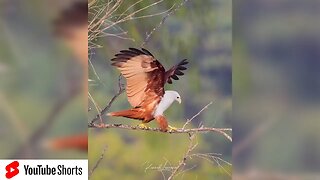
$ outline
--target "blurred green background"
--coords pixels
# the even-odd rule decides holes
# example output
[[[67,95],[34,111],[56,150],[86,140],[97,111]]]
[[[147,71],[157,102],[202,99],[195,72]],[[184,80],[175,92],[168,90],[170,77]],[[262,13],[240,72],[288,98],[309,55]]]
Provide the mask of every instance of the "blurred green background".
[[[164,66],[168,68],[185,58],[189,59],[188,69],[183,77],[171,85],[166,84],[166,88],[178,91],[182,98],[182,105],[175,103],[164,113],[169,120],[169,124],[180,127],[190,118],[212,101],[212,105],[193,121],[189,127],[196,127],[201,123],[207,127],[231,127],[232,97],[231,76],[232,70],[231,66],[232,30],[232,0],[208,0],[206,1],[191,1],[171,15],[160,28],[155,31],[145,48],[155,55]],[[189,143],[188,134],[168,134],[139,131],[132,131],[117,129],[89,129],[89,170],[93,168],[106,145],[106,150],[104,158],[92,175],[91,179],[164,179],[159,171],[145,169],[150,166],[161,166],[168,160],[171,166],[176,166],[186,151]],[[110,59],[121,50],[131,47],[139,48],[146,36],[161,20],[164,15],[127,21],[107,30],[108,35],[91,43],[99,44],[102,48],[92,49],[90,59],[92,66],[89,65],[89,91],[98,107],[103,108],[118,90],[118,80],[119,72],[110,66]],[[231,179],[232,167],[219,160],[220,165],[198,158],[187,160],[186,169],[196,166],[194,168],[178,175],[175,179]],[[220,158],[231,163],[231,151],[232,143],[219,134],[213,133],[197,134],[198,146],[194,153],[220,153]],[[174,4],[178,5],[182,1],[164,1],[141,12],[136,16],[155,14],[170,9]],[[122,94],[111,107],[110,112],[130,108],[125,94]],[[119,123],[137,125],[139,121],[122,118],[110,118],[103,116],[105,123]],[[127,12],[131,13],[156,1],[149,1],[143,0]],[[134,3],[131,1],[124,1],[114,15],[120,14]],[[97,113],[94,104],[89,100],[89,122]],[[109,34],[115,34],[127,31],[125,38],[131,38],[135,41],[114,37]],[[156,122],[150,122],[148,126],[157,127]],[[108,23],[115,21],[117,17],[110,17]],[[167,178],[170,172],[164,172]]]
[[[0,2],[0,115],[0,158],[87,158],[86,152],[80,152],[76,150],[72,150],[56,151],[49,148],[48,145],[52,139],[79,133],[86,133],[87,127],[86,120],[86,113],[84,110],[85,103],[79,93],[82,71],[78,63],[64,44],[55,37],[53,33],[53,20],[63,8],[65,8],[72,1],[27,1],[19,0],[15,1],[5,0]]]
[[[234,138],[233,152],[234,174],[236,179],[320,179],[320,135],[319,131],[320,107],[320,56],[319,29],[320,5],[319,1],[307,0],[285,0],[281,1],[271,0],[243,0],[234,2],[234,18],[233,25],[234,29],[233,50],[234,57],[233,72],[233,114],[235,118],[233,122]]]

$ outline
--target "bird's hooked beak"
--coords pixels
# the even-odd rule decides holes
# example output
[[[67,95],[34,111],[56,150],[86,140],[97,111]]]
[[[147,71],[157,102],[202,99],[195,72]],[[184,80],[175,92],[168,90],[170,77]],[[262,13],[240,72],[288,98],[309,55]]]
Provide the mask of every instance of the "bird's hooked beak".
[[[178,103],[181,104],[181,98],[179,98],[178,100],[177,98]]]

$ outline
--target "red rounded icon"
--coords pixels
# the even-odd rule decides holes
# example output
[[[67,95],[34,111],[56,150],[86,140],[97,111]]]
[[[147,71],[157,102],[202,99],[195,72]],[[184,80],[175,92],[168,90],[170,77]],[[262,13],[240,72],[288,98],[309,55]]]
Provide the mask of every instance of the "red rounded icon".
[[[13,162],[9,164],[5,167],[6,171],[7,171],[5,176],[6,176],[7,179],[10,179],[15,176],[19,173],[19,168],[18,170],[19,164],[19,162],[17,161],[13,161]]]

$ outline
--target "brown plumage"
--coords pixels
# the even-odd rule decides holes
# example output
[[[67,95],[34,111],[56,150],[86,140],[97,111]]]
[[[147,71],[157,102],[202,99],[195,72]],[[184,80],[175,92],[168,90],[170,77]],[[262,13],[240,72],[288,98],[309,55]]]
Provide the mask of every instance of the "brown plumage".
[[[167,82],[171,84],[173,79],[178,80],[178,76],[182,76],[183,75],[182,71],[187,69],[183,66],[188,63],[185,58],[178,64],[174,66],[167,71],[165,69],[159,61],[147,50],[143,48],[141,50],[133,48],[129,48],[129,50],[123,50],[119,52],[121,53],[115,55],[116,57],[110,60],[113,61],[112,65],[116,67],[120,70],[121,74],[125,77],[127,82],[126,89],[127,96],[129,102],[134,108],[127,110],[117,112],[113,112],[108,114],[110,116],[120,116],[135,119],[141,120],[145,123],[147,123],[154,119],[154,113],[161,100],[165,93],[164,88],[165,83]],[[167,123],[164,123],[165,119],[163,116],[160,125],[161,129],[166,130],[167,126]]]

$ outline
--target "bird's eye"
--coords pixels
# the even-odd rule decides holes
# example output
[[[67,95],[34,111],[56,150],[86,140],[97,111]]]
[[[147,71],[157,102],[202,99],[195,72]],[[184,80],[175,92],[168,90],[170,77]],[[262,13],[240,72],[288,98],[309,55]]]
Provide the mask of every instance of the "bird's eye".
[[[178,99],[180,98],[178,97],[177,97]]]

